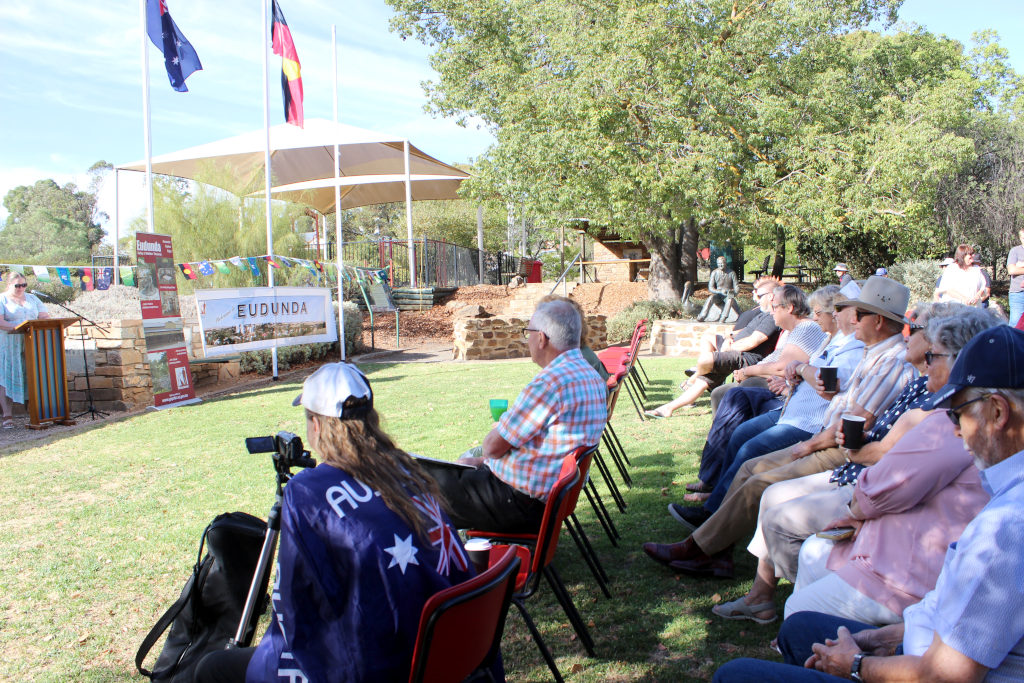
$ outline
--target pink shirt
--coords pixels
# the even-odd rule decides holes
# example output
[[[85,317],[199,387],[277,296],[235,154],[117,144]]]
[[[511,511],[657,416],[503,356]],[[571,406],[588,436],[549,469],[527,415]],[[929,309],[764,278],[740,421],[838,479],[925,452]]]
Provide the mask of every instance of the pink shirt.
[[[829,556],[827,567],[855,589],[899,614],[908,606],[921,600],[935,585],[947,548],[989,500],[972,459],[943,410],[934,411],[904,435],[878,463],[865,469],[857,482],[853,497],[865,522],[855,540],[837,543]]]

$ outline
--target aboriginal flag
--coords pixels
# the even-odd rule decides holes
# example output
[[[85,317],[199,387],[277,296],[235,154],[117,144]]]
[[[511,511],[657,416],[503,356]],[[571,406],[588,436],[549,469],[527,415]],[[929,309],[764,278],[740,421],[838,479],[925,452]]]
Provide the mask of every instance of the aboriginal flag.
[[[301,67],[290,30],[276,0],[272,0],[272,25],[271,25],[273,53],[282,57],[282,82],[284,106],[286,121],[303,128],[303,90],[301,76]]]
[[[163,51],[165,66],[172,88],[180,92],[188,92],[185,80],[195,71],[203,69],[195,50],[178,28],[168,12],[165,0],[146,0],[146,19],[147,33],[153,43]]]

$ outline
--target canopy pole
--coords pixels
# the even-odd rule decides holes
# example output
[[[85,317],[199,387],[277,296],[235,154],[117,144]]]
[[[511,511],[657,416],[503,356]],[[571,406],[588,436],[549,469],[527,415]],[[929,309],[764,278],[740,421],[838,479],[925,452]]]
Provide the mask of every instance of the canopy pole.
[[[115,200],[113,221],[114,225],[113,256],[113,268],[114,284],[120,284],[121,280],[120,276],[119,261],[119,187],[118,179],[119,175],[118,170],[114,168],[114,184]]]
[[[343,252],[342,217],[340,183],[340,169],[339,146],[337,135],[334,135],[335,218],[336,228],[336,251],[339,327],[339,343],[341,360],[346,361],[345,319],[343,305],[344,301],[343,290]],[[334,121],[336,128],[339,122],[338,60],[336,29],[336,24],[332,24],[331,31],[333,63],[333,81]]]
[[[267,264],[268,280],[269,287],[273,289],[275,285],[274,269],[270,264],[273,258],[272,210],[271,201],[271,165],[269,107],[269,60],[268,47],[270,42],[269,31],[269,15],[268,0],[263,0],[261,21],[262,25],[263,82],[265,149],[265,204],[267,252],[269,259]],[[272,349],[272,377],[275,381],[279,379],[276,337]]]
[[[146,0],[140,0],[141,38],[143,74],[143,110],[144,142],[146,166],[145,177],[147,201],[147,230],[151,233],[155,233],[152,170],[151,116],[150,111],[149,71]]]
[[[413,234],[413,227],[411,201],[411,182],[410,159],[410,144],[408,139],[405,139],[404,144],[405,191],[406,216],[407,230],[407,238],[409,250],[410,278],[411,281],[410,286],[415,288],[417,283],[416,259]]]

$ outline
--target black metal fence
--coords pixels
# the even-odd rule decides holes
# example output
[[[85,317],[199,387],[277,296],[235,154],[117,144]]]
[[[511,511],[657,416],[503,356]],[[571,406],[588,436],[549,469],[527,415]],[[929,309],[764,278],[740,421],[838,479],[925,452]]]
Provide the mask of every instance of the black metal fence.
[[[389,240],[346,242],[343,246],[343,260],[346,265],[358,267],[382,269],[387,271],[391,287],[415,286],[420,287],[456,287],[480,284],[480,250],[473,248],[463,247],[437,240],[419,239],[413,241],[417,273],[414,284],[410,275],[408,242],[404,240]],[[520,273],[522,259],[506,253],[483,251],[483,284],[506,284],[516,275]],[[317,251],[315,247],[310,247],[306,257],[334,261],[336,250],[334,242],[327,244],[326,256]]]

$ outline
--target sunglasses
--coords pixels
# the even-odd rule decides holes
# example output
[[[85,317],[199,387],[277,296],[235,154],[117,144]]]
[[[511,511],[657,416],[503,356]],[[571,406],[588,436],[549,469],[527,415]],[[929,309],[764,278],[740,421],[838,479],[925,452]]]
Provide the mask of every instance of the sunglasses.
[[[23,289],[27,287],[27,284],[16,284],[13,286],[17,289]]]
[[[987,394],[971,399],[951,408],[946,410],[946,415],[958,429],[960,426],[960,413],[964,408],[970,404],[989,398],[992,394]]]
[[[927,365],[931,365],[934,359],[938,357],[952,357],[952,354],[948,353],[936,353],[929,350],[925,352],[924,357]]]
[[[875,315],[879,315],[879,314],[868,311],[857,309],[855,313],[857,322],[859,322],[865,317]]]
[[[913,323],[911,323],[908,325],[910,333],[918,331],[926,330],[926,326]]]

